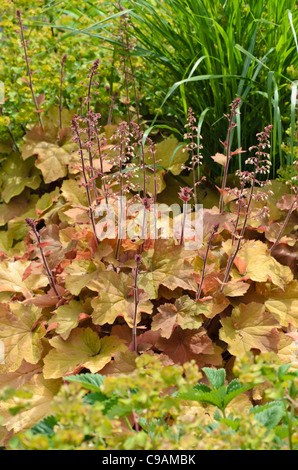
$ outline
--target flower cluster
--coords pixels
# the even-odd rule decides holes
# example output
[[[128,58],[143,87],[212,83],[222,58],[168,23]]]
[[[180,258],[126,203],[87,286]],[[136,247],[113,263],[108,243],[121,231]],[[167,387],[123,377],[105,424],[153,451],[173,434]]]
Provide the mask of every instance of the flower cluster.
[[[187,203],[191,198],[191,194],[193,190],[194,189],[187,187],[183,187],[185,188],[180,188],[180,192],[178,194],[179,198],[185,203]]]
[[[189,131],[184,134],[184,139],[191,141],[185,146],[185,150],[190,151],[192,156],[191,159],[192,164],[195,165],[197,164],[200,165],[202,164],[202,156],[199,152],[200,149],[202,149],[202,145],[198,144],[198,140],[203,138],[198,134],[198,129],[196,125],[196,119],[193,112],[190,107],[188,110],[188,116],[187,123],[184,127]]]
[[[257,138],[259,142],[258,145],[250,147],[249,151],[255,150],[255,155],[251,157],[246,160],[246,164],[252,165],[254,166],[253,175],[255,178],[257,174],[263,174],[265,175],[270,173],[270,168],[272,164],[270,160],[270,153],[263,151],[267,148],[270,148],[270,135],[273,125],[268,125],[263,132],[257,134]],[[260,186],[264,186],[264,182],[257,180],[256,181]]]
[[[232,122],[233,119],[236,114],[240,114],[239,113],[237,110],[241,102],[241,99],[238,97],[233,100],[233,101],[230,105],[231,109],[230,113],[223,115],[230,121],[231,125],[231,128],[236,127],[237,125],[236,123]]]

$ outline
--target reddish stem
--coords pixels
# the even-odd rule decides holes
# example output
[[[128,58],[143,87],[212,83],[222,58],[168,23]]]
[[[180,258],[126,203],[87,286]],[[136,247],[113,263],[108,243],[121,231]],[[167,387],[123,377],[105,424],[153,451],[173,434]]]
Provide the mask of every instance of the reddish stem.
[[[22,41],[22,45],[23,47],[26,64],[28,77],[29,81],[28,84],[31,91],[32,96],[40,124],[40,125],[43,131],[44,130],[44,126],[42,120],[38,103],[37,99],[35,95],[32,80],[32,74],[33,74],[30,69],[29,61],[27,53],[26,41],[25,41],[23,25],[21,17],[20,9],[19,11],[18,9],[16,14],[18,19]]]
[[[50,286],[51,286],[60,301],[62,297],[59,295],[54,279],[53,274],[50,269],[45,255],[43,249],[41,245],[41,238],[39,233],[36,228],[36,223],[34,219],[26,219],[26,221],[27,225],[31,228],[35,236],[41,255],[44,267],[46,271]]]
[[[219,224],[216,224],[213,229],[209,238],[207,248],[204,259],[203,264],[202,272],[201,276],[201,280],[198,288],[196,296],[196,300],[199,300],[201,295],[203,283],[204,281],[206,268],[207,262],[208,257],[211,246],[212,240],[217,232],[219,227]]]

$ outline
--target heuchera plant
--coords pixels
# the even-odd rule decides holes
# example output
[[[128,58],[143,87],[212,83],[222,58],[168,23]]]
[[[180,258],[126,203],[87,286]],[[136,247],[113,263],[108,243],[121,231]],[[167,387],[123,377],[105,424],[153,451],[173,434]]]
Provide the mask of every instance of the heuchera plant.
[[[25,384],[31,390],[30,407],[23,407],[18,414],[10,415],[11,401],[0,402],[3,429],[0,438],[4,441],[10,433],[29,428],[49,413],[49,405],[67,377],[84,373],[112,376],[133,374],[141,357],[146,352],[166,366],[182,365],[192,360],[200,370],[230,369],[236,359],[252,351],[256,355],[273,351],[281,363],[295,363],[298,321],[297,308],[298,286],[295,269],[284,256],[274,257],[277,244],[293,254],[297,246],[295,235],[297,193],[283,193],[287,186],[280,183],[271,194],[265,183],[270,165],[268,154],[271,125],[259,134],[247,162],[248,169],[240,172],[238,187],[227,187],[230,158],[243,150],[230,151],[231,141],[225,144],[225,155],[217,154],[214,158],[224,169],[218,205],[203,209],[203,230],[201,242],[189,249],[186,245],[187,203],[192,200],[200,202],[200,188],[204,184],[195,174],[201,161],[193,112],[189,111],[185,144],[171,136],[154,140],[147,135],[145,123],[133,121],[132,116],[120,120],[111,112],[106,122],[95,110],[98,85],[94,78],[100,73],[100,61],[94,61],[89,72],[85,96],[77,113],[62,109],[65,57],[61,63],[60,80],[61,88],[60,107],[49,109],[26,134],[20,146],[21,156],[12,151],[3,164],[2,193],[3,202],[0,207],[0,223],[8,230],[0,232],[1,253],[0,268],[0,336],[4,349],[4,364],[0,364],[0,385],[10,386],[18,390]],[[185,213],[170,217],[167,238],[161,220],[170,205],[180,201]],[[230,138],[239,99],[231,104],[228,127]],[[106,202],[109,214],[114,214],[115,223],[99,210]],[[128,225],[135,237],[124,238],[122,230]],[[131,413],[135,428],[143,426],[136,419],[137,412],[134,408]],[[124,23],[122,29],[124,49],[128,48]],[[152,212],[155,238],[149,236]],[[127,198],[127,214],[118,198]],[[135,212],[132,205],[138,201],[142,211]],[[174,236],[177,219],[180,229],[178,237]],[[129,66],[125,63],[124,80]],[[218,407],[223,413],[225,403]],[[222,383],[225,394],[230,393]],[[109,236],[115,228],[115,236]]]

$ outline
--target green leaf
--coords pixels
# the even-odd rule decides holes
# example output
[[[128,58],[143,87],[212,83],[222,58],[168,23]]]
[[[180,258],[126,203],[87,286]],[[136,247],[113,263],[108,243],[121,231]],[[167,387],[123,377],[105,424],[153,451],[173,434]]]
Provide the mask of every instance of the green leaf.
[[[100,388],[104,381],[105,378],[106,377],[100,374],[85,373],[85,374],[76,375],[72,375],[64,377],[64,381],[65,380],[69,382],[74,382],[82,384],[83,387],[91,391],[96,392],[101,392]]]
[[[279,381],[282,381],[283,379],[283,377],[288,371],[291,366],[291,364],[284,364],[280,366],[279,367],[277,373]]]
[[[84,402],[89,404],[92,405],[93,405],[99,402],[102,403],[103,403],[109,400],[109,398],[101,392],[92,392],[94,393],[89,393],[84,396]]]
[[[35,434],[41,434],[46,436],[51,437],[55,434],[54,431],[54,427],[57,423],[56,417],[52,416],[48,416],[38,423],[34,425],[31,429],[34,435]]]
[[[183,400],[192,401],[196,401],[210,404],[216,406],[220,409],[224,409],[224,399],[226,395],[226,387],[224,386],[210,392],[200,392],[193,389],[186,392],[182,392],[178,394],[178,397]]]
[[[239,420],[235,420],[224,418],[222,418],[220,422],[225,424],[229,427],[234,431],[238,431],[240,425]]]
[[[205,392],[210,392],[212,391],[210,387],[209,388],[206,384],[202,383],[198,383],[200,384],[195,385],[194,388],[196,391]]]
[[[280,422],[285,415],[284,407],[282,401],[275,401],[263,406],[256,406],[251,410],[257,420],[266,427],[268,431],[276,427]]]
[[[214,369],[205,367],[203,370],[207,377],[213,389],[217,390],[225,385],[225,381],[226,375],[225,369]]]
[[[133,412],[133,408],[131,404],[125,404],[117,403],[108,410],[107,414],[108,418],[113,419],[116,417],[122,417],[131,415]]]

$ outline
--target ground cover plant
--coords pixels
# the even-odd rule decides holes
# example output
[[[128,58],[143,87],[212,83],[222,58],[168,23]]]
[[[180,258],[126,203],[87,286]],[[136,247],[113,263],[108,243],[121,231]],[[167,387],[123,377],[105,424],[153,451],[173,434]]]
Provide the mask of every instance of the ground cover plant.
[[[9,448],[178,449],[264,449],[297,448],[297,330],[298,326],[297,237],[297,84],[293,82],[283,88],[289,104],[283,108],[289,119],[289,131],[283,135],[281,166],[278,170],[275,162],[278,130],[277,107],[254,133],[254,140],[246,149],[235,137],[247,127],[243,95],[238,91],[242,78],[238,76],[222,111],[221,122],[226,140],[218,133],[213,136],[219,146],[209,157],[220,179],[209,178],[204,148],[214,144],[203,133],[204,110],[191,107],[192,101],[183,88],[179,88],[187,104],[182,133],[173,121],[169,107],[167,124],[150,121],[143,93],[144,82],[137,80],[143,67],[132,31],[138,31],[138,22],[134,22],[139,2],[133,2],[132,12],[119,1],[114,9],[104,2],[40,2],[36,12],[25,2],[8,2],[2,20],[4,47],[9,58],[12,50],[18,50],[19,58],[3,71],[4,85],[13,79],[17,87],[8,85],[1,107],[0,304],[0,328],[1,444]],[[281,75],[285,68],[294,64],[296,11],[293,7],[290,25],[293,62],[280,61]],[[90,34],[92,47],[86,50],[79,41]],[[283,17],[275,20],[285,28]],[[272,180],[272,166],[278,178]],[[78,35],[78,21],[83,28]]]
[[[238,363],[234,370],[244,384],[237,378],[226,384],[226,373],[224,369],[203,368],[204,382],[194,362],[182,366],[162,364],[156,357],[145,354],[137,359],[137,369],[129,376],[106,377],[99,374],[88,373],[65,377],[66,383],[55,398],[52,408],[53,414],[34,425],[31,429],[12,438],[10,442],[10,449],[51,450],[105,450],[109,449],[126,450],[216,450],[293,450],[297,448],[297,431],[295,411],[297,407],[297,371],[289,372],[291,365],[276,365],[276,358],[265,357],[255,360],[252,355]],[[31,391],[15,396],[15,406],[10,409],[15,412],[30,405]],[[257,394],[257,387],[266,387],[266,403],[260,404]],[[256,404],[252,406],[244,392],[250,393]],[[11,399],[13,393],[6,390],[5,400]]]

